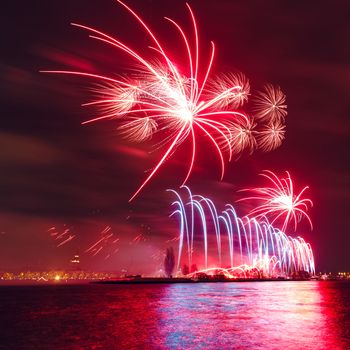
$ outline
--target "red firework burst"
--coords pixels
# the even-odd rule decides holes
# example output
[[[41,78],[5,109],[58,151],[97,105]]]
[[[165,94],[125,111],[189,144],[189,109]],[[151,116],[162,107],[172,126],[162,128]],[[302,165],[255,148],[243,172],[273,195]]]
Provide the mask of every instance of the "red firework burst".
[[[240,199],[239,201],[247,200],[257,202],[258,206],[251,210],[249,214],[258,217],[266,216],[271,222],[271,224],[282,222],[281,230],[285,232],[290,222],[294,222],[294,230],[296,231],[298,222],[304,217],[306,218],[310,225],[311,229],[313,228],[311,220],[308,214],[309,206],[313,205],[312,201],[307,198],[303,198],[304,192],[310,187],[306,186],[297,194],[295,191],[295,187],[288,171],[286,171],[286,178],[279,178],[276,174],[266,169],[261,175],[262,176],[269,180],[269,181],[272,186],[266,187],[246,189],[242,190],[252,192],[251,196]]]
[[[152,60],[147,59],[138,51],[131,48],[118,39],[92,27],[74,23],[71,24],[90,33],[90,37],[113,47],[125,53],[135,61],[138,67],[132,76],[126,75],[119,78],[77,71],[42,71],[48,73],[57,73],[70,74],[95,79],[99,84],[94,89],[98,99],[83,105],[99,107],[99,115],[92,119],[87,120],[83,124],[91,123],[102,120],[117,119],[120,123],[119,130],[124,137],[131,141],[140,142],[151,139],[155,132],[166,131],[167,135],[161,143],[166,149],[158,162],[131,198],[130,202],[142,190],[164,163],[187,138],[192,144],[188,169],[183,184],[188,180],[193,168],[199,136],[204,135],[217,151],[221,165],[221,180],[224,174],[225,156],[230,161],[234,153],[238,154],[245,148],[251,151],[256,147],[256,141],[251,131],[255,123],[242,112],[236,111],[247,101],[250,90],[249,80],[241,73],[235,74],[229,73],[210,78],[216,46],[211,41],[211,53],[205,64],[201,64],[197,23],[191,8],[187,3],[187,6],[193,27],[193,39],[188,38],[179,24],[170,18],[166,18],[174,27],[182,39],[188,69],[181,70],[176,62],[172,61],[167,51],[156,36],[137,13],[121,1],[117,0],[138,22],[153,43],[151,49],[154,54]],[[257,116],[264,121],[285,115],[284,95],[280,90],[269,90],[260,96],[260,105],[257,109]],[[276,143],[273,138],[274,146],[268,148],[275,148]]]

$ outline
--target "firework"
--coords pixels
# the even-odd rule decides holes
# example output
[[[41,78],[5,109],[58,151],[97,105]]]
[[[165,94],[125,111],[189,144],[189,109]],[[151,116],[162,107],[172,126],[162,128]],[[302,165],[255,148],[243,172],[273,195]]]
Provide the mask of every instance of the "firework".
[[[297,194],[295,191],[295,187],[288,171],[286,171],[286,177],[281,179],[271,171],[266,170],[260,175],[269,180],[271,187],[265,187],[248,189],[242,190],[252,193],[252,195],[248,197],[240,199],[239,201],[246,200],[257,202],[259,204],[254,209],[250,211],[249,215],[254,215],[260,217],[266,217],[270,219],[272,224],[282,223],[281,229],[284,233],[291,222],[294,222],[294,230],[296,231],[298,222],[304,217],[306,218],[312,230],[312,223],[308,214],[309,206],[313,205],[312,201],[307,198],[303,198],[304,192],[310,187],[306,186]]]
[[[209,81],[208,93],[214,95],[213,98],[222,92],[223,96],[217,103],[217,107],[221,107],[238,108],[248,101],[248,97],[250,92],[250,84],[248,78],[242,73],[226,73],[218,76],[214,79]],[[229,90],[234,86],[240,87],[233,91]]]
[[[286,99],[286,95],[282,91],[279,86],[274,86],[270,84],[267,84],[264,89],[264,91],[260,92],[255,98],[255,114],[256,118],[265,121],[269,122],[273,122],[282,120],[286,117],[287,113],[287,106],[285,103]]]
[[[137,235],[131,240],[130,244],[137,244],[141,242],[146,242],[147,240],[147,238],[141,233]]]
[[[230,123],[229,126],[231,133],[230,141],[231,147],[235,150],[238,155],[246,149],[251,155],[257,146],[256,135],[257,134],[255,130],[256,124],[253,119],[254,118],[239,118],[234,122]]]
[[[283,232],[275,227],[266,218],[258,217],[238,217],[232,205],[227,204],[224,210],[219,212],[213,202],[208,198],[198,195],[193,195],[187,186],[184,186],[185,196],[181,196],[177,191],[169,190],[176,196],[176,200],[172,202],[173,212],[170,216],[176,216],[179,220],[180,229],[177,268],[179,269],[183,255],[184,241],[187,242],[187,257],[189,266],[193,263],[194,241],[203,240],[202,245],[204,249],[204,269],[198,272],[213,273],[221,273],[230,278],[239,276],[247,278],[258,275],[274,277],[283,275],[288,276],[299,271],[306,271],[311,274],[315,273],[314,257],[311,246],[300,237],[295,238],[288,236]],[[208,267],[208,254],[210,238],[210,232],[215,233],[217,249],[217,264],[213,267]],[[228,242],[229,268],[222,268],[223,254],[222,248],[228,245],[223,243],[224,238]]]
[[[134,142],[143,142],[152,138],[153,133],[157,130],[157,122],[152,119],[148,117],[139,118],[135,117],[128,121],[127,121],[118,128],[124,136],[127,139]]]
[[[267,152],[271,151],[279,147],[284,139],[285,131],[285,126],[282,121],[275,121],[268,125],[262,126],[257,135],[257,142],[259,147],[262,151]]]
[[[51,227],[47,230],[47,231],[52,239],[54,240],[57,245],[56,246],[57,248],[62,246],[73,240],[76,236],[77,235],[72,234],[69,228],[65,228],[61,233],[55,226]]]
[[[141,55],[138,51],[131,48],[118,39],[92,27],[74,23],[72,25],[90,33],[90,37],[109,45],[127,54],[134,62],[132,75],[123,75],[118,78],[85,72],[67,71],[44,71],[48,73],[57,73],[70,74],[93,79],[98,82],[98,86],[93,89],[96,96],[95,100],[84,105],[98,107],[99,115],[84,122],[85,124],[103,120],[115,119],[120,123],[119,130],[125,138],[132,141],[141,142],[151,139],[156,132],[166,134],[160,145],[165,147],[165,151],[144,181],[130,199],[130,201],[141,191],[167,159],[174,154],[177,148],[187,139],[192,144],[187,172],[183,184],[189,178],[194,164],[199,137],[206,136],[204,140],[210,142],[218,154],[221,166],[221,180],[224,174],[225,159],[231,160],[234,153],[240,154],[245,147],[250,153],[255,147],[255,140],[250,132],[254,123],[242,112],[236,110],[247,101],[250,90],[249,80],[241,73],[235,74],[229,73],[211,78],[211,73],[216,47],[212,41],[210,57],[202,61],[199,50],[199,41],[197,24],[191,6],[187,5],[192,24],[194,36],[190,39],[180,25],[170,18],[166,18],[179,34],[185,51],[186,66],[180,65],[172,60],[164,47],[156,36],[138,14],[121,1],[117,0],[135,19],[153,43],[151,49],[154,57],[150,60]],[[268,90],[260,96],[260,105],[257,111],[259,118],[266,120],[267,115],[271,115],[272,120],[285,115],[284,96],[280,90]],[[276,104],[274,111],[265,106],[270,102]]]
[[[93,256],[104,253],[105,254],[105,259],[107,259],[119,251],[119,250],[120,249],[115,247],[119,240],[113,232],[111,226],[106,226],[100,233],[100,238],[85,250],[85,253],[89,253]]]
[[[96,96],[96,101],[110,101],[107,103],[103,103],[91,102],[83,104],[82,106],[88,106],[98,104],[99,110],[101,114],[111,116],[111,118],[116,117],[121,117],[129,112],[133,107],[138,97],[138,87],[137,89],[138,82],[129,79],[129,86],[125,86],[117,85],[110,83],[106,82],[105,84],[98,84],[95,88],[91,89],[92,93]],[[88,122],[83,122],[84,125],[90,121],[86,121]]]

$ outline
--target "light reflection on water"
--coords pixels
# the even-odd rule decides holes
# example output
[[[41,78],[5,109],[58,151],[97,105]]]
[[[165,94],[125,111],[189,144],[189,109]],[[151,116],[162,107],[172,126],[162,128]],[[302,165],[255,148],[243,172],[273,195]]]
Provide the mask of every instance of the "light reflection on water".
[[[350,349],[350,283],[330,282],[246,282],[242,283],[178,284],[158,285],[106,285],[7,287],[0,288],[0,325],[4,336],[0,337],[0,349],[189,349]]]

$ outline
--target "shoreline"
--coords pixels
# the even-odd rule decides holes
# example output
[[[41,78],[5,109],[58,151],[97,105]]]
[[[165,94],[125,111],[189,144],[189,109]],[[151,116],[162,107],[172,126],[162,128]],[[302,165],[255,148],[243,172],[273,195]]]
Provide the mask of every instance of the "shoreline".
[[[144,278],[125,278],[113,280],[93,281],[89,283],[96,284],[165,284],[188,283],[224,283],[247,282],[275,282],[298,281],[311,281],[311,279],[285,279],[263,278],[253,278],[249,279],[245,278],[238,278],[234,279],[224,278],[206,278],[202,279],[180,278],[168,278],[146,277]]]
[[[221,278],[201,279],[196,280],[188,278],[166,278],[147,277],[143,278],[125,278],[105,280],[74,280],[48,281],[0,281],[0,287],[17,287],[47,286],[56,287],[71,286],[94,285],[123,285],[140,284],[138,285],[147,284],[175,284],[204,283],[234,283],[265,282],[303,282],[307,281],[312,282],[344,282],[350,283],[350,280],[338,279],[320,280],[322,279],[277,279],[271,278],[253,279],[225,279]]]

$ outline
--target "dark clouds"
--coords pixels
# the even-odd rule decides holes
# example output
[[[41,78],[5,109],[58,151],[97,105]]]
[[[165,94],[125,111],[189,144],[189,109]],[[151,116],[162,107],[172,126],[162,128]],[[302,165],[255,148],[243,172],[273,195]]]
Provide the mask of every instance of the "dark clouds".
[[[123,55],[87,38],[86,34],[70,26],[69,22],[74,21],[96,26],[146,50],[149,42],[125,11],[112,1],[89,2],[81,1],[55,3],[37,0],[20,6],[7,4],[0,21],[4,35],[1,48],[0,71],[1,114],[0,137],[0,232],[4,226],[6,235],[0,235],[0,266],[11,267],[15,254],[19,260],[13,266],[39,266],[35,252],[43,251],[41,264],[51,266],[66,260],[78,247],[94,240],[105,225],[112,225],[126,239],[137,233],[142,224],[152,227],[147,248],[141,249],[125,245],[125,254],[134,254],[147,260],[150,250],[158,250],[173,235],[177,225],[168,219],[170,198],[165,189],[179,185],[186,171],[184,161],[188,155],[184,146],[133,204],[128,204],[128,199],[161,154],[149,145],[132,145],[118,138],[113,122],[84,126],[79,124],[93,115],[93,110],[79,107],[88,99],[86,95],[88,82],[69,77],[47,76],[37,73],[42,68],[72,68],[104,73],[109,70],[119,74],[127,63]],[[191,1],[199,23],[204,53],[208,54],[208,40],[213,39],[218,47],[214,71],[238,69],[247,74],[256,89],[267,81],[280,84],[288,97],[287,138],[282,147],[275,152],[244,157],[228,165],[224,183],[218,183],[219,171],[214,149],[205,146],[200,152],[190,184],[195,191],[212,196],[218,203],[233,202],[236,189],[253,185],[261,181],[257,174],[265,168],[281,172],[289,169],[299,186],[310,185],[310,194],[315,204],[312,213],[315,230],[300,233],[313,243],[317,266],[322,269],[345,269],[350,267],[348,249],[350,241],[347,224],[350,182],[348,157],[350,128],[349,111],[350,54],[347,42],[350,33],[349,8],[343,1],[263,1],[238,2],[228,1]],[[161,17],[168,16],[176,18],[187,27],[188,19],[183,2],[135,1],[130,2],[161,35],[161,39],[172,42],[178,38]],[[51,243],[38,234],[53,224],[73,225],[82,242],[63,249],[53,249]],[[127,265],[121,256],[107,262],[87,259],[87,265],[103,268]]]

